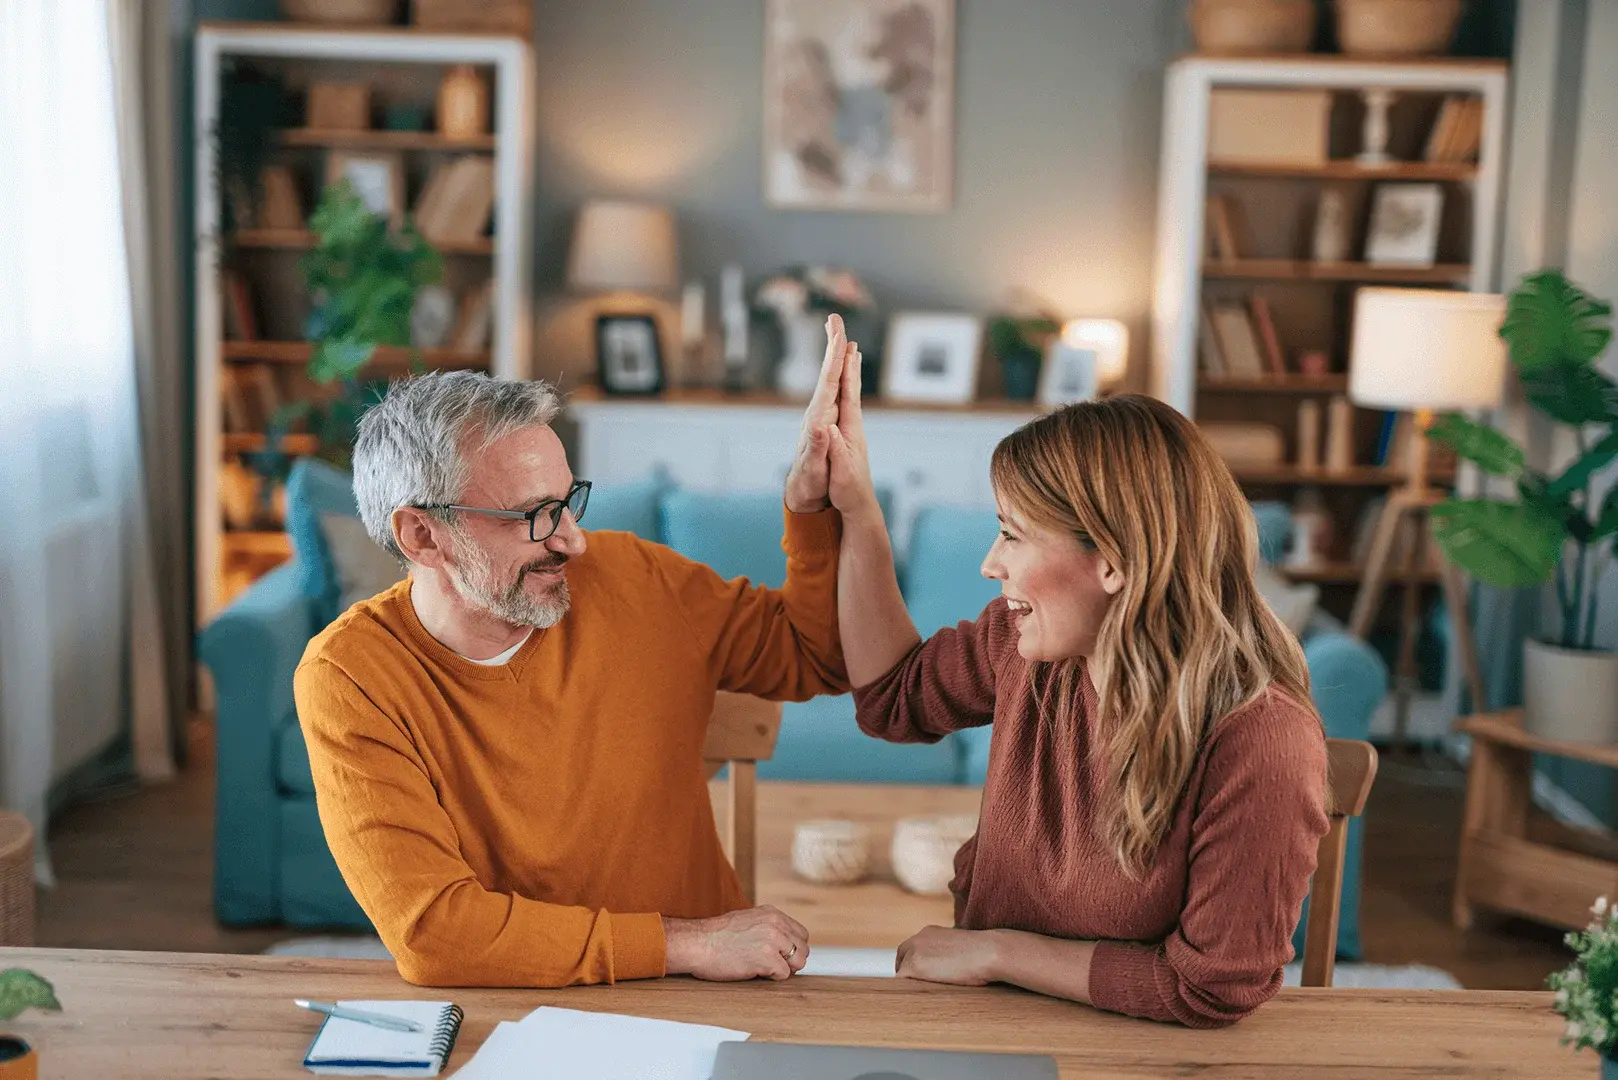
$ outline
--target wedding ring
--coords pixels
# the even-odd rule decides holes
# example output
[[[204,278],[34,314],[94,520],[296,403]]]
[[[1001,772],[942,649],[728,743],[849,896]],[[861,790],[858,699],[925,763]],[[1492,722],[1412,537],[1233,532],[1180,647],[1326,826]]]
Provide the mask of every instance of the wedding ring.
[[[788,961],[792,960],[795,957],[797,948],[795,943],[793,943],[788,951],[783,957]]]

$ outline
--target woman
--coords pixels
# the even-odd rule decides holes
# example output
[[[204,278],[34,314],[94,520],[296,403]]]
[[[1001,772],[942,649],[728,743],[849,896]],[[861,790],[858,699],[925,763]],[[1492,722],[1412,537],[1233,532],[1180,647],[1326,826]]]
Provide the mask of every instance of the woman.
[[[839,586],[842,642],[863,730],[886,740],[932,742],[965,727],[994,724],[978,834],[955,857],[956,929],[927,928],[899,948],[898,975],[973,986],[998,981],[1140,1017],[1211,1028],[1241,1019],[1277,992],[1327,819],[1325,744],[1300,647],[1271,613],[1255,587],[1256,534],[1248,506],[1224,463],[1192,424],[1163,403],[1134,395],[1069,406],[1021,427],[998,445],[990,469],[1002,528],[981,568],[1003,591],[978,618],[922,642],[904,607],[865,456],[856,357],[845,374],[838,427],[830,432],[831,498],[844,517]]]

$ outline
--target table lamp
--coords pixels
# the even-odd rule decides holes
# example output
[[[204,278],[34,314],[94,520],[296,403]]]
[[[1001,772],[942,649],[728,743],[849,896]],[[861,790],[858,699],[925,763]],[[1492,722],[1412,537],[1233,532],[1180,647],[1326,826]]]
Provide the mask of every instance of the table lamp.
[[[1368,635],[1390,576],[1390,563],[1401,532],[1405,537],[1403,577],[1405,596],[1401,625],[1395,721],[1395,744],[1404,742],[1414,670],[1419,577],[1431,537],[1427,511],[1444,497],[1427,486],[1427,433],[1436,412],[1494,408],[1501,403],[1507,349],[1498,334],[1507,305],[1504,296],[1443,290],[1367,287],[1356,293],[1351,346],[1349,396],[1359,406],[1412,412],[1414,423],[1405,486],[1390,493],[1374,531],[1351,621],[1351,632],[1363,639]],[[1464,586],[1457,570],[1440,558],[1440,576],[1456,644],[1476,709],[1486,702],[1466,608]]]
[[[572,241],[567,273],[569,286],[576,291],[654,294],[671,294],[677,282],[677,245],[672,211],[665,205],[618,200],[590,200],[581,208]],[[642,391],[660,388],[663,382],[662,361],[655,313],[649,305],[636,312],[615,304],[613,313],[599,315],[596,320],[597,365],[605,388]],[[612,363],[603,364],[603,342],[613,352]]]

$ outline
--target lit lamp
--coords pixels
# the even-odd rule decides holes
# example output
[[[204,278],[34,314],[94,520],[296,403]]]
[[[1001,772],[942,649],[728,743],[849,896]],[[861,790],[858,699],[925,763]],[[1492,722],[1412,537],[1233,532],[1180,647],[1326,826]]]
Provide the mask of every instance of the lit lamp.
[[[572,241],[568,266],[569,287],[578,291],[666,294],[673,292],[677,278],[677,246],[673,214],[666,205],[615,200],[591,200],[581,209]],[[597,368],[602,388],[611,392],[648,393],[663,389],[664,369],[656,320],[650,306],[638,312],[603,314],[596,319]]]
[[[1431,538],[1427,511],[1444,497],[1427,486],[1427,434],[1435,412],[1489,409],[1501,404],[1507,350],[1499,336],[1506,305],[1504,296],[1439,290],[1363,288],[1356,295],[1351,349],[1349,397],[1359,406],[1412,412],[1414,423],[1406,485],[1390,493],[1375,529],[1351,620],[1352,633],[1365,639],[1377,614],[1390,576],[1392,556],[1400,535],[1405,536],[1403,579],[1405,589],[1396,690],[1395,739],[1402,745],[1408,721],[1410,688],[1414,680],[1418,579]],[[1463,583],[1457,570],[1440,558],[1440,574],[1455,640],[1476,709],[1486,702],[1467,614]]]

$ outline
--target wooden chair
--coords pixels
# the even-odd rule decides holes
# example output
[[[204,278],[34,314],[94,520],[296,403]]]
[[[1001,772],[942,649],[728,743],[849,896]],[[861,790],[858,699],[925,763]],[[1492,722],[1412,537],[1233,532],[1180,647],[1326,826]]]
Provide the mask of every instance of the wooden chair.
[[[1319,843],[1316,869],[1311,887],[1301,980],[1305,987],[1331,987],[1334,969],[1349,818],[1362,815],[1376,775],[1378,758],[1375,748],[1366,741],[1328,739],[1328,790],[1330,794],[1330,828]]]
[[[747,900],[756,904],[756,762],[771,759],[782,719],[782,704],[750,696],[721,692],[717,696],[704,747],[704,757],[710,779],[728,764],[728,782],[725,845]]]

